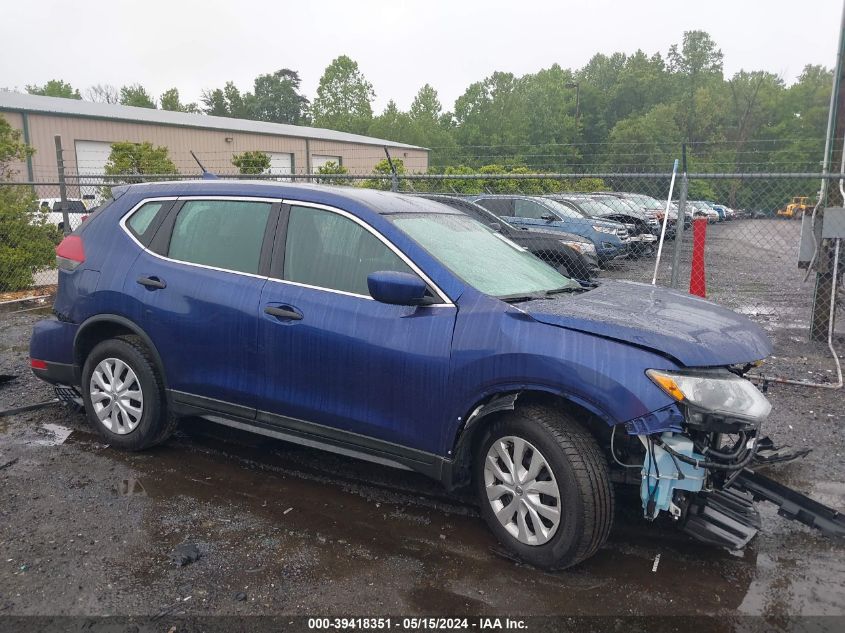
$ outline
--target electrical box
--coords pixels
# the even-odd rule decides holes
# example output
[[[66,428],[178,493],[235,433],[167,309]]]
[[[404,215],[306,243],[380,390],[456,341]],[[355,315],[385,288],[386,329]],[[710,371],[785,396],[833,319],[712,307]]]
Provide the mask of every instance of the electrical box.
[[[839,239],[845,238],[845,208],[835,207],[831,208],[825,208],[824,213],[821,238]]]

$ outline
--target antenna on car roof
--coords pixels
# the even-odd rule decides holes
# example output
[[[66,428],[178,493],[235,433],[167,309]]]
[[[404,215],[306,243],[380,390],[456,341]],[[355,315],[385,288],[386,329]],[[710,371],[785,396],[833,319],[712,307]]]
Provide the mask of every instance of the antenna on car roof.
[[[193,151],[194,150],[189,150],[191,155],[199,166],[202,172],[202,178],[211,180],[212,179],[218,179],[218,176],[207,170],[206,169]]]

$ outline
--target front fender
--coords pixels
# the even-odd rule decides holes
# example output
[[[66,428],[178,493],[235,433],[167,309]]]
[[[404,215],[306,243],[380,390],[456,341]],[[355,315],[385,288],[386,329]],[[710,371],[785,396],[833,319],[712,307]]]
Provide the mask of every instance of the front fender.
[[[629,433],[669,430],[680,424],[682,417],[674,401],[646,377],[646,369],[678,369],[678,365],[670,359],[643,348],[598,336],[570,330],[538,322],[528,315],[497,301],[503,308],[497,309],[489,303],[482,309],[471,302],[460,306],[453,343],[451,417],[443,438],[444,453],[451,449],[468,416],[478,407],[497,394],[537,391],[556,395],[583,407],[610,426],[629,423],[626,427]]]

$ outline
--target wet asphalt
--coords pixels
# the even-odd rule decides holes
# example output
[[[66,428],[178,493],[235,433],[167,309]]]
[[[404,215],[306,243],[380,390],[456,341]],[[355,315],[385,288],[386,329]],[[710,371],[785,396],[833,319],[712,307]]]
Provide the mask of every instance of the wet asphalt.
[[[472,615],[716,615],[730,619],[745,616],[845,615],[845,545],[777,515],[774,508],[761,503],[762,532],[743,553],[731,553],[694,542],[666,521],[650,524],[640,519],[639,499],[620,489],[617,516],[609,541],[596,556],[567,572],[545,573],[510,559],[484,526],[469,494],[450,494],[424,477],[227,429],[201,420],[187,420],[167,445],[141,453],[124,453],[102,443],[81,414],[56,405],[0,419],[0,617],[30,615],[129,615],[165,619],[180,615],[372,615],[395,614]],[[774,409],[765,431],[778,443],[814,449],[805,460],[766,469],[770,476],[839,509],[845,509],[845,413],[843,393],[772,384],[768,393]],[[751,306],[776,343],[775,358],[764,371],[804,378],[829,379],[832,365],[824,345],[807,343],[805,323],[778,314],[801,315],[806,292],[770,293],[778,302],[772,319],[765,312],[766,292],[733,296]],[[17,376],[0,387],[0,409],[51,399],[53,393],[27,370],[27,345],[31,327],[44,310],[0,313],[0,374]],[[649,260],[619,263],[611,276],[646,275]],[[194,545],[200,558],[181,566],[171,558],[179,545]],[[740,221],[722,231],[724,241],[744,239]]]

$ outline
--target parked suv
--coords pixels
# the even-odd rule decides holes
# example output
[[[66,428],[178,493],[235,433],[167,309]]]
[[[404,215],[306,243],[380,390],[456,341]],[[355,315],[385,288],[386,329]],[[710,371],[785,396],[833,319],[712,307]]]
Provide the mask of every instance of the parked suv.
[[[578,235],[556,231],[530,230],[525,227],[513,226],[481,206],[463,198],[439,194],[422,194],[425,198],[446,204],[493,228],[504,236],[526,249],[566,276],[581,280],[589,280],[596,276],[599,270],[595,247],[592,242]]]
[[[535,230],[554,230],[571,232],[591,240],[595,246],[599,263],[603,264],[613,259],[626,256],[629,252],[629,232],[623,224],[614,221],[585,217],[582,213],[567,205],[547,198],[524,196],[491,195],[473,197],[473,200],[499,217],[517,226]]]
[[[543,568],[564,568],[590,557],[608,537],[614,510],[612,480],[638,484],[646,519],[667,511],[692,534],[714,543],[735,537],[723,527],[743,504],[738,493],[718,504],[720,492],[754,455],[755,438],[771,406],[741,373],[772,350],[764,333],[746,318],[687,294],[649,285],[609,280],[590,290],[565,277],[494,230],[443,204],[414,196],[351,188],[211,180],[113,187],[113,197],[58,246],[59,285],[52,318],[36,323],[30,343],[31,366],[37,377],[81,394],[89,422],[111,447],[137,451],[166,441],[182,416],[198,416],[208,421],[427,474],[451,488],[473,484],[483,517],[497,537],[519,557]]]

